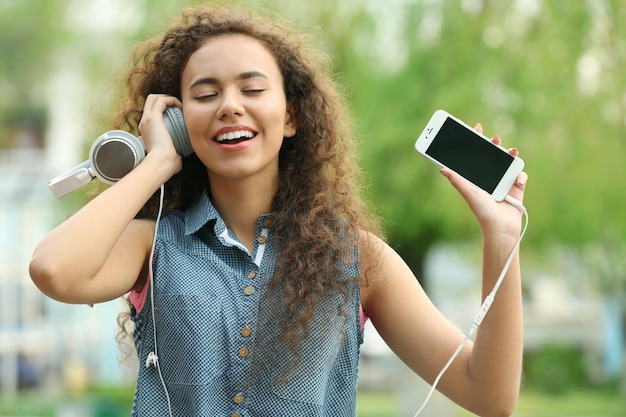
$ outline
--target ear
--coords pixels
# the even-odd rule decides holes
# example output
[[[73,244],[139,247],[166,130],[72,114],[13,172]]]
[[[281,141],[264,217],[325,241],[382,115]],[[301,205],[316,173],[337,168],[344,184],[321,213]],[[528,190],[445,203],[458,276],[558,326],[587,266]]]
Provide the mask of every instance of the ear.
[[[284,134],[284,138],[291,138],[296,134],[297,130],[297,124],[296,120],[294,116],[293,106],[290,104],[288,104],[287,107],[285,119]]]

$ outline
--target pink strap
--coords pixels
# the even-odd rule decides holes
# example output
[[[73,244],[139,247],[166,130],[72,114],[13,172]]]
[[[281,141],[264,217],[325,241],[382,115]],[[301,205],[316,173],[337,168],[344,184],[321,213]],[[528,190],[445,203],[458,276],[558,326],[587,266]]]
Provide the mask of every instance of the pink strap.
[[[147,298],[150,280],[148,279],[140,293],[132,289],[129,294],[129,299],[131,303],[135,308],[136,314],[139,314],[143,307]]]
[[[365,324],[369,318],[363,310],[362,306],[360,306],[360,326],[361,330],[363,330]]]

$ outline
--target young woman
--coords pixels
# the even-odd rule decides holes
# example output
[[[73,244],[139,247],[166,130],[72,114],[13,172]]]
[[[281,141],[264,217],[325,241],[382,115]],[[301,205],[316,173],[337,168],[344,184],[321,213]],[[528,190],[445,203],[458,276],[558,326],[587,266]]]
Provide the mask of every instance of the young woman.
[[[134,336],[140,365],[133,414],[137,416],[355,416],[359,347],[362,342],[362,323],[367,316],[393,351],[420,376],[432,383],[464,336],[437,311],[404,261],[381,239],[377,222],[360,198],[352,126],[343,101],[329,75],[326,57],[307,48],[303,38],[284,25],[240,11],[200,8],[187,11],[164,35],[141,46],[127,78],[128,100],[121,108],[119,127],[142,134],[148,152],[141,164],[50,233],[35,250],[29,270],[34,281],[44,293],[62,302],[91,304],[111,300],[130,292]],[[516,255],[494,302],[473,343],[467,342],[437,387],[458,404],[481,416],[511,415],[518,398],[522,357],[522,315],[519,260]],[[449,170],[441,171],[463,196],[480,224],[484,242],[483,285],[485,296],[491,290],[520,235],[520,211],[508,203],[499,203]],[[161,115],[171,105],[182,109],[194,154],[183,159],[177,155]],[[521,174],[509,195],[522,202],[526,175]],[[161,196],[164,200],[162,218],[159,213]]]

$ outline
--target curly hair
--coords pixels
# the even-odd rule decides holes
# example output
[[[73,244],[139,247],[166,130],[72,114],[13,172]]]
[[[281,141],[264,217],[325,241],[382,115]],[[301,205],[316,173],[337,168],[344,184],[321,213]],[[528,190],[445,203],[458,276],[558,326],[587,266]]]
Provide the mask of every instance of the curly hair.
[[[153,93],[168,94],[181,99],[181,75],[189,58],[208,38],[225,34],[242,34],[257,40],[267,48],[275,58],[284,80],[284,90],[297,124],[297,133],[292,139],[283,142],[279,157],[279,186],[272,203],[273,230],[277,240],[280,256],[276,273],[271,279],[270,294],[280,293],[281,304],[271,307],[278,310],[282,321],[280,338],[295,353],[300,342],[309,334],[308,323],[313,316],[316,303],[327,297],[348,296],[345,283],[339,280],[338,264],[346,261],[359,243],[359,231],[364,230],[381,235],[378,220],[361,197],[361,173],[356,160],[355,128],[348,111],[346,101],[332,76],[332,61],[327,55],[308,46],[308,37],[291,29],[287,25],[251,12],[228,8],[197,7],[185,10],[182,16],[164,35],[141,44],[135,52],[133,65],[126,79],[128,93],[117,121],[118,127],[136,131],[146,97]],[[185,209],[203,192],[210,191],[206,168],[194,154],[184,158],[182,170],[168,181],[165,188],[165,210]],[[156,193],[137,216],[144,218],[154,218],[157,207]]]

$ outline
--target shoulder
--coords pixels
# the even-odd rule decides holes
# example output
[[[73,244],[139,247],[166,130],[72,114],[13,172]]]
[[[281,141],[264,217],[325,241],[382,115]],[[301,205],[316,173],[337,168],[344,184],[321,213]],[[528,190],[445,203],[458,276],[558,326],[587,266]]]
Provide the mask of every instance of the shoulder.
[[[369,283],[375,285],[379,285],[383,284],[385,273],[390,272],[390,268],[405,265],[405,263],[395,250],[388,245],[383,239],[372,233],[364,231],[361,231],[359,235],[360,266],[362,271],[370,273],[369,278],[373,281]]]
[[[159,236],[160,239],[171,240],[185,234],[186,224],[186,219],[185,212],[179,209],[174,209],[161,217],[158,224]],[[152,233],[155,229],[156,223],[154,219],[147,219],[147,221],[152,223]]]
[[[364,311],[370,316],[383,309],[388,311],[390,306],[397,304],[399,299],[416,301],[423,299],[424,293],[414,273],[398,253],[384,241],[376,235],[366,232],[361,232],[359,242],[361,278],[361,298]]]
[[[361,230],[359,238],[360,267],[361,275],[361,285],[362,303],[365,310],[369,300],[373,294],[380,293],[389,283],[388,281],[393,274],[394,270],[405,265],[404,262],[394,249],[392,249],[383,239],[372,233]]]

